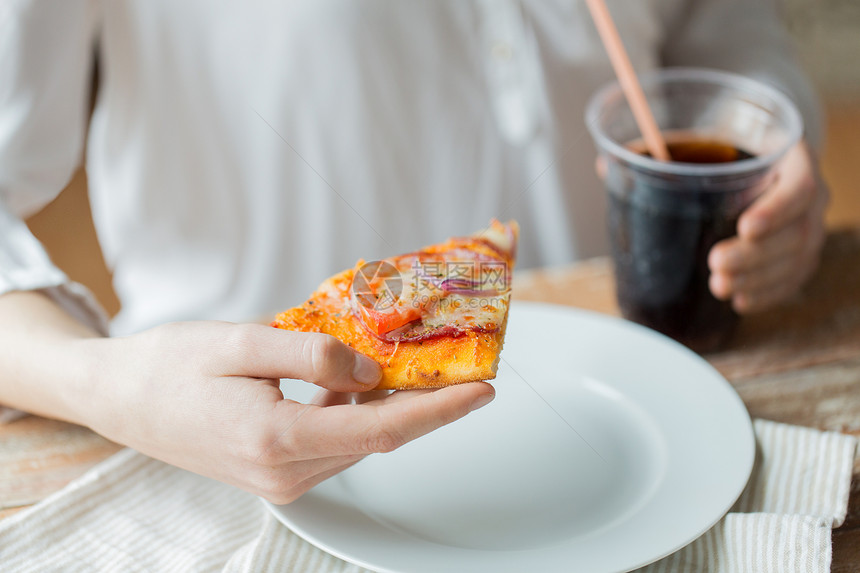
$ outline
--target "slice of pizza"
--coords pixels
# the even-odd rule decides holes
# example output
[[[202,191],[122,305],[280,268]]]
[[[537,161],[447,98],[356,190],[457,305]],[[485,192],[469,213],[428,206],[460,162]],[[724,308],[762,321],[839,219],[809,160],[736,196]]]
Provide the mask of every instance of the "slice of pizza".
[[[271,326],[289,330],[327,333],[374,359],[382,366],[383,374],[378,389],[435,388],[454,384],[491,379],[495,377],[504,338],[510,300],[511,275],[514,264],[519,230],[515,220],[505,224],[493,220],[488,228],[471,236],[455,238],[419,251],[372,262],[358,261],[355,267],[326,279],[304,304],[278,314]]]

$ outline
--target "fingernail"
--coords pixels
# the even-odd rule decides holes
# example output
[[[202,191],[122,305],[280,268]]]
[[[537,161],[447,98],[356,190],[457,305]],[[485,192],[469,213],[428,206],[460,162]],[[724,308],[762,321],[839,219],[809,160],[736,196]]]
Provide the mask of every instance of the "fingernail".
[[[382,372],[378,363],[372,359],[361,354],[356,354],[353,372],[353,378],[358,382],[362,384],[375,386],[381,378]]]
[[[495,395],[493,392],[488,392],[480,396],[473,401],[470,407],[470,411],[474,411],[485,406],[490,403],[494,399]]]

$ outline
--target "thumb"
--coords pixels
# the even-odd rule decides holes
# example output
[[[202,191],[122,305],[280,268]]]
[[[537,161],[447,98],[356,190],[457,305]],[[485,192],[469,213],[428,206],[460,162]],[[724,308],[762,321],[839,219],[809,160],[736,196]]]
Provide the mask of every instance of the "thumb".
[[[334,391],[343,392],[352,392],[368,390],[378,384],[382,376],[381,368],[376,361],[356,351],[337,339],[327,334],[289,331],[266,326],[264,325],[237,325],[242,334],[233,339],[232,348],[224,357],[221,370],[223,374],[275,379],[280,378],[292,378],[304,380]]]

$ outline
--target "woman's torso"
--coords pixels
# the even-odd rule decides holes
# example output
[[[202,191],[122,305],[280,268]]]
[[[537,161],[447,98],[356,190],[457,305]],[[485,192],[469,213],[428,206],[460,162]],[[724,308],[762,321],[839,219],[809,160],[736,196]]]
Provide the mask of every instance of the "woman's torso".
[[[587,97],[613,75],[582,1],[447,1],[181,2],[149,1],[104,2],[101,41],[102,81],[89,139],[88,168],[95,221],[123,308],[114,325],[117,332],[129,332],[168,320],[208,318],[246,321],[298,303],[325,277],[362,259],[381,258],[481,228],[492,217],[518,219],[522,229],[520,266],[559,264],[606,252],[603,193],[593,170],[595,154],[582,118]],[[647,2],[619,2],[619,25],[638,70],[655,67],[661,29]]]

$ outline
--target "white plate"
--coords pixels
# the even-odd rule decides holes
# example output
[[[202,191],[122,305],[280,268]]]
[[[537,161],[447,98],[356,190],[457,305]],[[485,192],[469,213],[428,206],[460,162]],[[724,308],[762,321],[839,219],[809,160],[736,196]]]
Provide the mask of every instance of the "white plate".
[[[289,506],[268,505],[282,523],[313,544],[354,564],[385,572],[488,571],[552,571],[623,572],[653,562],[694,540],[722,517],[738,497],[748,480],[754,457],[754,438],[747,410],[728,382],[700,357],[666,337],[626,321],[564,307],[516,302],[512,307],[493,403],[390,454],[372,456],[319,486]],[[301,383],[284,383],[293,396]]]

